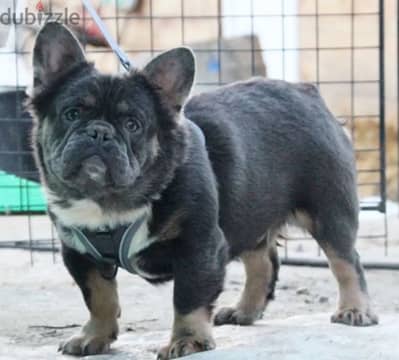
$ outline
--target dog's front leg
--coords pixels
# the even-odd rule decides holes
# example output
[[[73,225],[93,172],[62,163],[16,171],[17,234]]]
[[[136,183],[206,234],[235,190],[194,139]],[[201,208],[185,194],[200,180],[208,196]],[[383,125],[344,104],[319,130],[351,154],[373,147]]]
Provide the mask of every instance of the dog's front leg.
[[[211,241],[207,242],[197,238],[197,242],[193,244],[183,242],[176,250],[177,254],[174,260],[174,277],[175,281],[174,292],[174,307],[175,313],[171,339],[169,345],[161,349],[158,354],[158,360],[172,359],[198,352],[210,350],[215,348],[215,343],[212,336],[212,312],[213,304],[223,287],[226,259],[226,247],[221,229],[216,228],[212,235],[210,235]]]
[[[83,294],[85,302],[90,312],[90,319],[82,328],[80,332],[61,344],[59,350],[66,354],[81,356],[86,355],[100,354],[108,351],[111,343],[117,338],[118,330],[117,318],[120,316],[120,310],[118,298],[116,280],[106,280],[94,265],[85,257],[63,245],[63,256],[64,262],[68,270],[80,288]]]
[[[169,345],[162,348],[158,354],[158,360],[162,360],[173,359],[188,355],[193,353],[205,351],[214,349],[216,346],[212,336],[211,325],[211,308],[201,307],[187,314],[182,314],[175,308],[175,314],[171,340]]]

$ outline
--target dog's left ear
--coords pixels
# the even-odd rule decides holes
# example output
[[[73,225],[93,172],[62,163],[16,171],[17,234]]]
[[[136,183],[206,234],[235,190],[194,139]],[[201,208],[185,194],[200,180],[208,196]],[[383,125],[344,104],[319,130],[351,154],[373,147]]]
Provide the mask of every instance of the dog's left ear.
[[[166,100],[171,107],[180,110],[189,94],[193,85],[195,74],[195,58],[193,53],[189,48],[183,47],[179,47],[163,53],[154,59],[143,69],[143,73],[151,83],[160,88],[162,93],[166,98]]]
[[[86,61],[83,50],[79,42],[71,32],[62,24],[55,22],[49,22],[42,28],[37,36],[34,48],[33,55],[34,81],[34,88],[49,84],[55,78],[76,64]]]

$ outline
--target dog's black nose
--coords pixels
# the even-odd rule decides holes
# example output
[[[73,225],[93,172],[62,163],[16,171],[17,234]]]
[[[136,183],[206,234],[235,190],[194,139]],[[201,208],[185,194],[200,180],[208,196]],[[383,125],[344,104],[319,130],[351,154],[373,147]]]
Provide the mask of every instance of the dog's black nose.
[[[108,123],[100,122],[94,122],[90,124],[89,124],[86,129],[86,133],[88,136],[101,143],[106,142],[112,139],[114,135],[114,129]]]

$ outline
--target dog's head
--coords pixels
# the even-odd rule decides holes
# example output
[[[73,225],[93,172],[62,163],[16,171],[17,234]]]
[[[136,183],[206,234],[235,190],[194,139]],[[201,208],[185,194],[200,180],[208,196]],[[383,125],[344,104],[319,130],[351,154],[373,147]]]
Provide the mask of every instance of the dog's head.
[[[105,202],[108,197],[114,199],[117,194],[123,199],[142,200],[155,195],[172,178],[174,170],[183,161],[186,142],[186,126],[181,114],[181,109],[193,85],[195,66],[193,54],[188,48],[177,48],[159,55],[142,70],[136,70],[122,76],[111,76],[100,74],[86,59],[80,44],[67,28],[57,23],[48,23],[39,33],[36,40],[33,59],[34,75],[33,93],[30,100],[32,112],[35,118],[34,145],[37,162],[41,170],[42,180],[50,192],[60,198],[88,198]]]

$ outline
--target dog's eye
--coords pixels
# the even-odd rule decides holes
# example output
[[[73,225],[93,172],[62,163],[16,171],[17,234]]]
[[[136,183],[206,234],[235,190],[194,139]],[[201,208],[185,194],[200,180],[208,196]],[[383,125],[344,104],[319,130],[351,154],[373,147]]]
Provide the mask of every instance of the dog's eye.
[[[139,121],[135,119],[131,118],[130,118],[125,122],[125,126],[128,131],[133,133],[137,132],[141,129],[141,125]]]
[[[70,122],[74,122],[75,121],[80,120],[81,116],[81,113],[79,108],[73,108],[66,110],[66,112],[64,114],[66,120]]]

